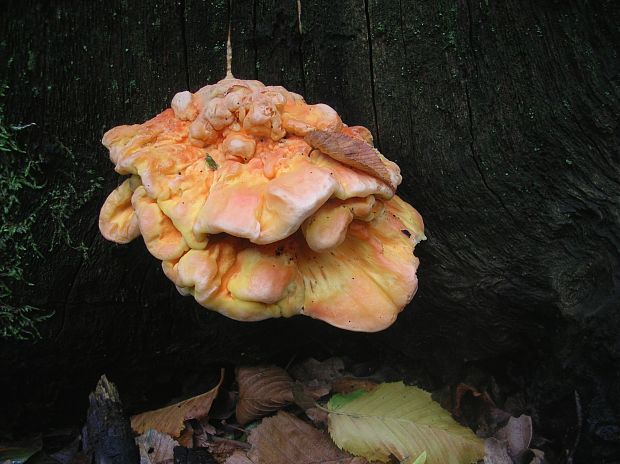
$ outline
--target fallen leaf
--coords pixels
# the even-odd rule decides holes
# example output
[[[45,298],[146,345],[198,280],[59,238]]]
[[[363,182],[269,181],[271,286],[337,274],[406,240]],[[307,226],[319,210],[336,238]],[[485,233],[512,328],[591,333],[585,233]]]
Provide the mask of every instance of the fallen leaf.
[[[309,145],[336,160],[344,164],[355,168],[379,179],[395,190],[396,186],[386,166],[382,160],[381,154],[373,147],[364,141],[358,139],[338,132],[319,130],[315,130],[308,133],[304,139]]]
[[[305,422],[286,412],[280,411],[276,416],[264,419],[260,425],[250,433],[248,441],[253,446],[247,455],[254,464],[315,464],[319,463],[328,464],[363,464],[367,462],[363,459],[352,456],[336,447],[327,434],[313,427]]]
[[[182,446],[178,446],[173,449],[174,460],[174,464],[218,464],[217,462],[208,450],[204,448],[187,448]]]
[[[235,440],[218,437],[211,437],[211,442],[205,443],[203,447],[206,447],[218,462],[223,462],[225,461],[234,454],[239,451],[243,452],[244,457],[245,455],[245,451],[249,450],[251,447],[248,443]]]
[[[193,447],[194,437],[194,431],[190,423],[191,422],[186,423],[184,428],[180,434],[177,439],[179,446],[183,446],[189,448]]]
[[[545,455],[543,451],[536,449],[529,450],[533,453],[534,457],[530,462],[529,464],[542,464],[545,462],[544,457]]]
[[[185,426],[184,421],[192,419],[199,419],[204,417],[208,414],[214,399],[217,395],[224,376],[224,369],[222,369],[219,382],[214,388],[205,393],[164,408],[159,409],[138,414],[131,417],[131,428],[140,435],[149,429],[153,429],[175,438],[179,437]]]
[[[300,407],[304,411],[308,409],[316,407],[316,399],[312,394],[305,391],[304,385],[298,382],[296,382],[292,387],[293,396],[295,404]]]
[[[235,392],[225,391],[220,393],[214,403],[210,412],[209,417],[215,419],[228,419],[235,413],[235,409],[237,401],[237,393]]]
[[[358,391],[348,395],[334,395],[328,403],[328,426],[330,434],[337,445],[356,455],[363,456],[367,459],[388,462],[391,453],[400,461],[411,460],[426,451],[428,455],[426,462],[430,464],[461,464],[482,459],[484,452],[483,442],[469,429],[460,425],[437,403],[432,400],[430,394],[418,388],[405,385],[401,382],[381,384],[371,392]]]
[[[458,417],[462,417],[463,413],[462,410],[462,404],[463,398],[466,394],[470,394],[476,398],[480,398],[484,406],[490,410],[497,408],[494,402],[486,391],[480,391],[473,387],[469,385],[464,383],[460,383],[456,388],[455,395],[455,405],[453,410],[453,414]]]
[[[371,379],[364,379],[353,377],[341,377],[343,378],[336,379],[332,385],[332,389],[334,393],[346,394],[359,390],[368,392],[374,390],[380,383],[376,381]]]
[[[340,358],[332,357],[323,361],[319,361],[313,358],[309,358],[302,362],[293,366],[290,370],[291,375],[296,379],[304,383],[315,380],[319,382],[332,383],[336,379],[343,376],[344,366],[344,361]]]
[[[514,464],[508,453],[506,442],[499,441],[495,438],[488,438],[485,442],[485,451],[484,464]]]
[[[0,443],[0,463],[8,461],[14,464],[19,464],[25,462],[42,448],[42,444],[41,437],[36,437],[35,439],[27,441],[22,441],[14,443],[5,443],[7,444]]]
[[[305,410],[306,416],[311,419],[314,424],[319,426],[324,429],[327,425],[328,419],[328,414],[325,410],[321,408],[316,407],[314,408],[310,408]]]
[[[247,457],[246,453],[241,451],[236,451],[224,461],[224,464],[253,464],[251,460]]]
[[[161,433],[153,429],[149,429],[135,439],[140,453],[140,464],[171,464],[173,461],[173,450],[179,443],[166,434]]]
[[[531,417],[526,415],[522,415],[518,417],[511,417],[506,425],[499,430],[497,432],[495,436],[498,440],[506,442],[509,454],[513,459],[522,452],[528,449],[532,438],[533,430]]]
[[[239,400],[236,407],[236,419],[242,425],[269,414],[293,402],[293,381],[285,370],[275,366],[273,367],[241,367],[236,370],[236,376],[239,387]]]

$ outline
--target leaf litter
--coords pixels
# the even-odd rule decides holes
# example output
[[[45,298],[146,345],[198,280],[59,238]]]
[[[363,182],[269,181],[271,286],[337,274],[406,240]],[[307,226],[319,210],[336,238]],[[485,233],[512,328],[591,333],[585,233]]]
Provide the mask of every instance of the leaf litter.
[[[535,436],[531,417],[524,414],[514,417],[496,405],[496,394],[492,391],[465,383],[455,384],[449,391],[430,393],[418,388],[375,375],[360,377],[340,357],[320,361],[312,358],[285,368],[275,366],[240,366],[227,378],[222,368],[219,383],[206,392],[177,403],[123,418],[133,429],[141,464],[285,464],[365,464],[378,462],[409,464],[469,464],[542,464],[546,462],[543,451],[530,448]],[[0,442],[0,464],[36,464],[41,453],[54,464],[91,464],[98,447],[82,434],[61,449],[46,453],[45,446],[16,446]]]

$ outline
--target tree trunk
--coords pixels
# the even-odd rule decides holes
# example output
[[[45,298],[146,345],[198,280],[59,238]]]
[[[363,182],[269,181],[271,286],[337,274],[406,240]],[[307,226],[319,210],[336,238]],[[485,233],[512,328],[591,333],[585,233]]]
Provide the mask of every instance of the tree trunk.
[[[84,418],[89,390],[103,372],[116,382],[126,405],[139,405],[141,397],[164,398],[178,387],[179,378],[191,379],[218,364],[280,360],[285,363],[294,356],[348,355],[358,359],[400,357],[429,372],[429,386],[456,379],[466,364],[482,365],[525,392],[529,404],[537,405],[536,427],[570,449],[578,432],[575,390],[581,399],[583,430],[577,456],[595,463],[620,452],[620,342],[620,159],[618,152],[620,10],[615,1],[454,1],[302,0],[272,1],[202,1],[85,2],[10,1],[0,22],[1,79],[9,86],[4,101],[6,123],[29,126],[16,134],[28,157],[39,156],[41,189],[24,194],[23,212],[44,205],[31,231],[41,253],[25,254],[23,282],[12,282],[15,300],[55,314],[41,326],[40,342],[3,342],[0,353],[5,392],[0,403],[0,428],[19,428],[34,418],[41,427]],[[166,108],[176,91],[197,89],[224,77],[229,19],[233,49],[233,72],[237,77],[257,79],[301,93],[309,103],[325,102],[337,110],[345,123],[369,127],[381,152],[401,166],[404,179],[398,193],[417,208],[425,219],[428,240],[418,246],[420,291],[392,328],[380,334],[346,333],[305,318],[248,324],[232,321],[203,309],[178,294],[140,240],[123,247],[106,242],[97,231],[98,208],[119,181],[100,142],[103,132],[117,124],[142,122]],[[74,249],[84,243],[86,254]]]

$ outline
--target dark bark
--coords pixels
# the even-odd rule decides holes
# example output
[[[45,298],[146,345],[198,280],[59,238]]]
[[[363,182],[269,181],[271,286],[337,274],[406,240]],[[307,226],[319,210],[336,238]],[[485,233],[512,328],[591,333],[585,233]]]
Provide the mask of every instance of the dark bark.
[[[114,384],[109,382],[104,374],[97,384],[96,388],[89,396],[89,405],[86,422],[86,428],[88,436],[86,441],[89,451],[93,451],[95,464],[136,464],[140,462],[140,456],[134,438],[129,419],[124,413],[118,391]]]
[[[620,182],[618,147],[620,10],[614,1],[450,1],[302,0],[300,25],[296,1],[245,1],[229,1],[125,2],[28,1],[9,2],[0,22],[1,77],[10,86],[5,108],[10,123],[38,123],[22,133],[23,141],[43,153],[60,140],[80,161],[74,170],[105,176],[103,188],[72,217],[72,235],[89,246],[88,260],[68,247],[58,247],[29,267],[29,281],[37,284],[20,292],[31,304],[56,312],[37,345],[6,344],[0,352],[3,371],[16,381],[6,388],[10,407],[4,427],[14,426],[44,407],[51,425],[61,410],[68,420],[77,420],[87,406],[79,401],[102,372],[109,372],[135,408],[144,396],[154,401],[178,391],[178,378],[195,379],[198,373],[219,363],[288,360],[291,356],[345,354],[358,358],[404,356],[412,366],[426,366],[428,386],[457,379],[464,363],[476,362],[525,393],[538,412],[536,427],[570,450],[577,432],[574,392],[579,391],[584,417],[578,457],[602,460],[620,451],[620,343]],[[419,293],[392,328],[381,334],[347,334],[304,318],[244,325],[205,311],[178,295],[140,241],[123,247],[104,242],[97,230],[98,207],[118,180],[99,141],[103,132],[117,124],[143,121],[165,108],[176,91],[196,88],[224,77],[228,18],[232,20],[233,70],[238,77],[259,79],[303,94],[308,101],[332,105],[347,123],[367,125],[383,153],[400,164],[405,180],[398,192],[424,215],[429,240],[417,247],[421,260]],[[49,170],[50,183],[60,175]]]

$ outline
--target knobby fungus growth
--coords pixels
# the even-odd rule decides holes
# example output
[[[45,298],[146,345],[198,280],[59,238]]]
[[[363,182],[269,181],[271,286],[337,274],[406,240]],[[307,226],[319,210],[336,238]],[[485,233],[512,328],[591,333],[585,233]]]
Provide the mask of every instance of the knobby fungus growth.
[[[150,253],[162,261],[163,270],[182,295],[192,294],[199,304],[237,320],[252,321],[303,314],[345,329],[372,332],[389,327],[417,290],[415,245],[424,238],[422,219],[415,209],[394,194],[402,179],[398,166],[373,148],[372,134],[363,126],[347,127],[333,109],[325,104],[308,105],[301,96],[278,86],[266,86],[257,81],[228,78],[192,93],[182,91],[173,97],[171,107],[143,124],[118,126],[108,131],[102,139],[119,174],[130,176],[108,197],[101,211],[99,225],[105,239],[124,244],[141,235]]]

